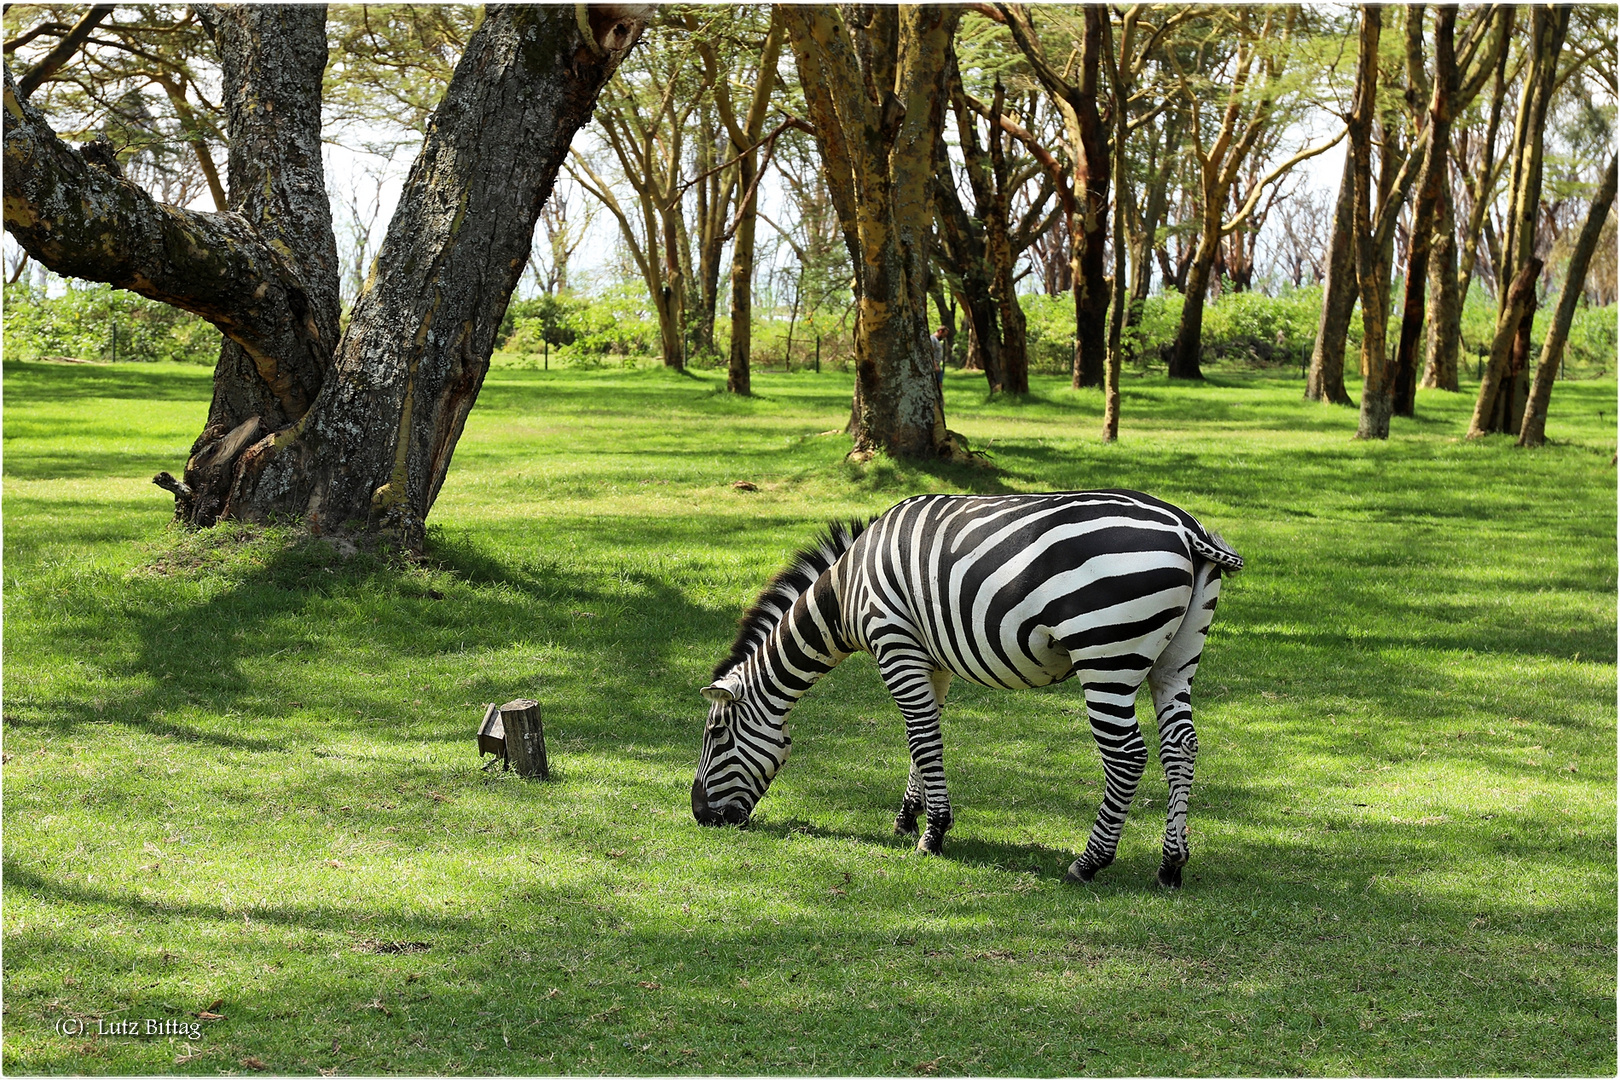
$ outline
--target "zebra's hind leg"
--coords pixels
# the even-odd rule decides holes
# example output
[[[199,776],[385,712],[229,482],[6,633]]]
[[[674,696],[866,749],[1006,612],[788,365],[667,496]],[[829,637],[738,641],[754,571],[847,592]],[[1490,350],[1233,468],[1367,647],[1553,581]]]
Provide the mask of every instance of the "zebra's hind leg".
[[[894,831],[898,835],[916,835],[918,831],[917,818],[925,809],[921,780],[914,764],[910,768],[908,781],[900,810],[895,821]]]
[[[1219,568],[1206,563],[1198,569],[1192,601],[1180,628],[1153,666],[1148,677],[1159,729],[1160,757],[1168,785],[1167,815],[1162,862],[1157,874],[1158,883],[1165,888],[1181,888],[1182,870],[1190,858],[1187,819],[1198,744],[1190,705],[1191,684],[1201,658],[1202,646],[1212,621],[1220,587]]]
[[[1066,876],[1069,881],[1089,883],[1098,871],[1109,865],[1114,859],[1126,816],[1145,768],[1147,752],[1140,728],[1135,719],[1135,696],[1139,683],[1106,682],[1087,680],[1084,692],[1091,729],[1102,756],[1105,778],[1104,796],[1084,851],[1071,865]],[[1109,673],[1116,679],[1120,673]]]

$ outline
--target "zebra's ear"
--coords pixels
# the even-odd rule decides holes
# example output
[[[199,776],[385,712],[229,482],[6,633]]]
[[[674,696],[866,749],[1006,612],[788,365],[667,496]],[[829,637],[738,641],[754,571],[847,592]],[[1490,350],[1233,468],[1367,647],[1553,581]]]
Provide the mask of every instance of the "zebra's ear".
[[[704,698],[712,703],[719,704],[729,703],[736,700],[736,694],[728,688],[716,683],[703,688],[700,692]]]

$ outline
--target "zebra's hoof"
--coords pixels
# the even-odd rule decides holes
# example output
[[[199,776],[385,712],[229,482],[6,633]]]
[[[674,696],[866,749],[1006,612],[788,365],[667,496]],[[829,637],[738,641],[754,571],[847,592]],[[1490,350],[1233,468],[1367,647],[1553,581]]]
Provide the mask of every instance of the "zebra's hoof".
[[[1156,875],[1158,884],[1162,887],[1169,889],[1180,889],[1182,885],[1182,868],[1179,864],[1174,866],[1166,865],[1161,865]]]
[[[942,853],[943,843],[943,836],[935,833],[931,828],[923,833],[917,842],[916,849],[919,853],[926,855],[938,855]]]
[[[1077,884],[1090,884],[1093,880],[1098,868],[1085,866],[1078,858],[1070,866],[1065,876],[1065,881]]]
[[[902,812],[895,820],[894,831],[896,835],[914,835],[918,833],[917,821],[915,817]]]

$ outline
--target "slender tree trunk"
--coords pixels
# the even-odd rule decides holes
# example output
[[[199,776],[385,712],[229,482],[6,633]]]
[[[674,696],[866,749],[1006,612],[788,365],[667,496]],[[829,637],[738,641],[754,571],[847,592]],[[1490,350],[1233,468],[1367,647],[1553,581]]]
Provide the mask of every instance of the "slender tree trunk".
[[[1103,387],[1107,348],[1107,318],[1110,296],[1104,247],[1107,234],[1110,173],[1108,140],[1098,109],[1099,76],[1107,7],[1088,4],[1084,9],[1084,26],[1079,62],[1079,80],[1072,110],[1076,129],[1071,140],[1079,152],[1074,175],[1074,193],[1078,212],[1070,221],[1076,316],[1076,348],[1072,382],[1074,388]]]
[[[1425,367],[1422,388],[1456,392],[1458,388],[1458,359],[1460,347],[1460,332],[1441,329],[1460,326],[1460,300],[1458,288],[1455,208],[1450,183],[1445,181],[1441,186],[1431,252],[1428,306],[1426,314]]]
[[[1545,422],[1552,389],[1562,357],[1575,309],[1583,291],[1588,268],[1616,195],[1617,157],[1612,155],[1573,251],[1557,309],[1546,336],[1524,412],[1518,443],[1522,447],[1540,447],[1545,441]]]
[[[1016,295],[1015,284],[1016,261],[1009,230],[1011,184],[1003,149],[1004,137],[999,125],[1003,102],[1003,89],[998,81],[989,126],[990,198],[989,212],[985,215],[985,247],[993,269],[994,279],[993,287],[1001,333],[1001,361],[1004,391],[1023,395],[1029,393],[1026,322]]]
[[[1356,278],[1353,204],[1355,159],[1347,152],[1330,236],[1319,325],[1309,364],[1305,397],[1310,400],[1341,405],[1352,403],[1344,384],[1344,354],[1347,336],[1358,293]]]
[[[1534,256],[1536,226],[1540,213],[1545,124],[1556,79],[1557,61],[1570,18],[1570,8],[1536,7],[1531,12],[1530,50],[1516,124],[1514,155],[1512,162],[1512,199],[1502,251],[1502,265],[1519,267],[1513,285],[1518,288],[1526,270],[1533,264],[1539,274],[1542,261]],[[1519,430],[1528,393],[1528,362],[1536,299],[1533,276],[1517,297],[1510,287],[1500,300],[1498,331],[1468,437],[1494,432],[1511,433]],[[1520,324],[1505,338],[1501,317],[1518,308]]]
[[[1349,123],[1349,157],[1353,183],[1353,212],[1357,279],[1362,311],[1364,380],[1357,439],[1387,438],[1392,407],[1391,385],[1393,373],[1385,364],[1388,305],[1388,257],[1382,251],[1374,222],[1371,168],[1371,132],[1378,74],[1378,58],[1382,11],[1375,5],[1363,5],[1360,31],[1355,101]]]
[[[752,287],[757,209],[757,193],[753,191],[757,168],[756,155],[750,150],[739,164],[739,187],[747,194],[739,217],[734,239],[730,277],[730,299],[729,314],[731,327],[728,354],[727,391],[745,396],[751,394],[751,353]]]
[[[1443,188],[1449,186],[1448,161],[1453,102],[1457,80],[1454,49],[1455,5],[1441,4],[1435,9],[1435,74],[1429,112],[1429,138],[1417,181],[1402,317],[1393,386],[1393,414],[1406,417],[1414,417],[1418,364],[1418,342],[1423,322],[1429,266]]]
[[[1127,272],[1126,253],[1129,243],[1126,207],[1125,149],[1129,131],[1128,103],[1131,87],[1126,75],[1133,44],[1137,9],[1131,9],[1122,20],[1121,41],[1118,58],[1114,56],[1111,41],[1106,43],[1109,50],[1112,94],[1110,106],[1114,126],[1112,136],[1112,178],[1115,194],[1113,245],[1113,268],[1114,298],[1110,312],[1107,363],[1105,377],[1103,438],[1105,442],[1117,441],[1121,406],[1122,336],[1126,308],[1131,303],[1124,286]]]
[[[744,125],[732,132],[733,151],[741,154],[737,185],[737,198],[740,202],[733,245],[733,258],[730,279],[730,311],[731,329],[728,370],[728,391],[744,395],[751,394],[751,336],[752,288],[758,203],[758,150],[751,147],[759,140],[776,75],[776,68],[783,36],[783,24],[774,9],[760,58],[754,96]],[[723,120],[729,129],[737,128],[723,77],[713,79]]]

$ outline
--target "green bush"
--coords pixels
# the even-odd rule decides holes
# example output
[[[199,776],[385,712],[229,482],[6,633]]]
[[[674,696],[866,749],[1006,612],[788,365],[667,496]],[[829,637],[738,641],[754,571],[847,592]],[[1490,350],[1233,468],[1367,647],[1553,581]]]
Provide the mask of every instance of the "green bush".
[[[51,297],[35,286],[22,282],[4,286],[4,347],[7,357],[23,359],[57,356],[86,360],[112,360],[114,327],[117,335],[116,359],[120,361],[175,361],[212,365],[218,358],[221,333],[202,319],[173,307],[106,284],[70,283],[64,295]]]
[[[1308,350],[1314,341],[1321,304],[1321,288],[1314,286],[1272,298],[1256,292],[1227,292],[1205,306],[1202,337],[1205,363],[1233,363],[1248,366],[1271,366],[1297,364],[1302,350]],[[1075,321],[1072,295],[1034,295],[1019,298],[1026,318],[1030,368],[1034,373],[1061,374],[1071,370]],[[1184,297],[1172,290],[1148,296],[1136,325],[1123,330],[1125,353],[1136,367],[1145,368],[1162,363],[1178,332]],[[1359,331],[1352,338],[1359,343]]]
[[[656,318],[647,310],[644,292],[637,286],[619,285],[594,298],[568,294],[543,296],[510,304],[496,346],[506,351],[528,354],[541,354],[548,344],[554,360],[578,366],[596,364],[608,357],[632,357],[659,353],[660,339]]]

